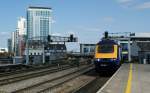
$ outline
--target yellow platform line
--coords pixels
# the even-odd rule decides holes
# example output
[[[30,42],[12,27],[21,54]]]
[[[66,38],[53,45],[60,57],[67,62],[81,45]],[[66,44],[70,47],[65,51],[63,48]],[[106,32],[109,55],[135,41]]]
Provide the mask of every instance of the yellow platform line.
[[[131,63],[130,66],[129,73],[128,80],[126,88],[125,93],[131,93],[132,80],[132,67],[133,67]]]

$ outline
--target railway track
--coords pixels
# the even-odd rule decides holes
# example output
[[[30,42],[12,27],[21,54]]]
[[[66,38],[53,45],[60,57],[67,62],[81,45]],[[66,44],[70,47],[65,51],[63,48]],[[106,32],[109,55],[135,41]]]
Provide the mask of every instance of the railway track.
[[[21,69],[14,71],[2,72],[0,73],[0,77],[4,77],[16,74],[25,73],[29,72],[34,71],[45,69],[52,67],[57,67],[59,65],[57,64],[53,65],[41,66],[35,66],[37,67],[29,66],[23,68],[25,69]],[[60,64],[60,66],[65,65],[67,64]]]
[[[91,73],[88,75],[93,76],[94,74],[95,78],[92,82],[91,82],[86,85],[74,90],[74,91],[70,93],[96,93],[102,86],[103,88],[103,86],[110,78],[115,72],[107,72],[102,74],[98,73],[96,73],[95,71]]]
[[[58,68],[59,67],[56,67],[49,68],[38,70],[32,71],[25,73],[23,70],[23,73],[19,73],[7,76],[3,77],[0,77],[0,86],[3,85],[9,84],[15,82],[16,82],[27,79],[40,76],[47,74],[52,73],[63,70],[71,68],[73,66],[66,65],[64,65]]]
[[[94,70],[93,69],[79,76],[67,81],[68,82],[64,82],[64,83],[50,89],[45,90],[40,93],[73,93],[77,90],[78,90],[88,84],[96,79],[96,77],[94,76],[90,76],[89,73],[93,73]],[[83,93],[87,93],[85,92],[80,92]],[[93,93],[95,92],[90,92]]]
[[[89,69],[92,69],[91,65],[85,65],[87,66],[82,66],[78,68],[78,67],[71,68],[67,68],[66,70],[59,71],[55,73],[49,72],[50,73],[44,72],[42,72],[46,75],[41,75],[37,77],[37,74],[36,76],[32,75],[34,76],[31,75],[29,79],[25,79],[24,81],[24,79],[16,80],[15,81],[5,85],[1,85],[0,87],[0,91],[5,91],[9,93],[11,92],[12,93],[33,93],[42,92],[44,90],[49,89],[49,87],[53,87],[58,85],[69,80],[86,72],[88,68]],[[10,81],[12,80],[11,78]]]
[[[48,80],[44,82],[42,82],[40,83],[26,88],[15,91],[12,92],[14,93],[43,93],[48,90],[50,91],[52,88],[59,86],[59,85],[64,83],[72,79],[77,77],[82,74],[94,68],[92,67],[88,67],[90,66],[83,68],[73,72],[67,74],[60,77],[55,78],[50,80]]]
[[[52,88],[48,90],[46,90],[40,93],[96,93],[105,83],[111,76],[111,74],[104,76],[100,76],[97,72],[96,74],[95,70],[92,70],[84,74],[80,75],[80,76],[68,81],[68,82],[62,84],[56,87]]]

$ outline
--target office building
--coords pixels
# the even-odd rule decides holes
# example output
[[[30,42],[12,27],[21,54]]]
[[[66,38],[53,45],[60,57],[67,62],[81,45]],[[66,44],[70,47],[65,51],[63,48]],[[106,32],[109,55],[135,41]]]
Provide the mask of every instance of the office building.
[[[12,53],[12,40],[10,38],[7,40],[8,52],[11,53]]]
[[[11,35],[11,47],[12,49],[11,48],[12,53],[15,53],[16,47],[16,41],[17,35],[16,31],[14,32],[12,32]]]
[[[27,11],[27,33],[28,39],[34,38],[34,40],[41,40],[40,36],[41,37],[47,36],[49,35],[51,31],[50,31],[51,29],[52,15],[51,16],[52,9],[47,7],[29,7]]]
[[[17,49],[16,53],[17,55],[15,56],[22,56],[24,54],[25,46],[26,30],[27,28],[26,24],[27,24],[25,17],[24,19],[24,17],[20,17],[17,23],[17,27],[16,32],[17,34],[16,39],[17,37],[16,42],[16,49],[17,47],[16,51]]]
[[[24,17],[20,17],[17,23],[17,31],[19,35],[25,35],[26,33],[26,26],[27,28],[26,23],[26,19]]]

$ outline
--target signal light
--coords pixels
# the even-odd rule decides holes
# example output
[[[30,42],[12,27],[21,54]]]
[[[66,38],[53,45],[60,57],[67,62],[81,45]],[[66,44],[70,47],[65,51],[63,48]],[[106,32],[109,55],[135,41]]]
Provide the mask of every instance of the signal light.
[[[49,34],[47,37],[48,42],[52,41],[51,40],[51,36]]]
[[[107,31],[103,34],[105,35],[105,39],[109,38],[108,37],[108,32]]]
[[[70,42],[73,42],[74,37],[72,33],[70,36]]]
[[[50,35],[47,36],[47,41],[49,42],[53,42]]]

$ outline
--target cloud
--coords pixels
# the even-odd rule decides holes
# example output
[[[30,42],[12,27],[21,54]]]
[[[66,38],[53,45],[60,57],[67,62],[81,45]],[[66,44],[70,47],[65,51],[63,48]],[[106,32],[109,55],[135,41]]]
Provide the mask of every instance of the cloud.
[[[134,0],[117,0],[117,2],[123,4],[132,2]]]
[[[11,33],[7,32],[0,32],[0,35],[9,35]]]
[[[108,23],[110,23],[114,22],[115,19],[113,17],[109,16],[105,17],[104,16],[103,20]]]
[[[51,23],[52,21],[52,23],[56,23],[56,20],[52,19]]]
[[[83,31],[101,31],[101,28],[99,27],[91,27],[81,26],[77,28],[78,30]]]
[[[74,36],[76,34],[74,30],[69,30],[67,33],[67,35],[73,34]]]
[[[116,0],[120,5],[120,6],[124,8],[128,8],[133,7],[136,2],[135,1],[137,0]]]
[[[105,28],[111,28],[112,26],[113,25],[114,25],[115,20],[116,19],[110,16],[107,16],[102,19],[104,27]]]
[[[146,9],[150,9],[150,1],[146,2],[144,2],[137,0],[116,0],[120,5],[121,7],[126,8],[140,9],[141,10]]]
[[[150,9],[150,2],[145,2],[136,6],[137,9]]]
[[[62,34],[60,33],[52,33],[53,36],[62,36]]]
[[[100,28],[95,28],[97,27],[93,28],[84,28],[85,31],[100,31]]]

